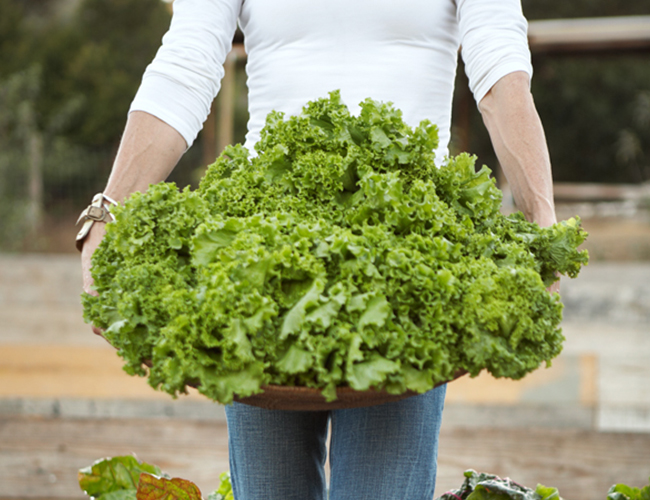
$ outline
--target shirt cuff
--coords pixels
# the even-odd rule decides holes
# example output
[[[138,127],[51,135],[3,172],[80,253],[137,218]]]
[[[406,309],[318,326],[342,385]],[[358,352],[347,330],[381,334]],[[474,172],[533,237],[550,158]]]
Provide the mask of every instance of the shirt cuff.
[[[509,74],[519,71],[525,72],[529,75],[529,79],[532,79],[533,70],[532,65],[528,62],[524,62],[520,60],[508,61],[496,66],[487,73],[475,87],[473,93],[477,106],[489,91],[500,79]]]
[[[140,87],[130,107],[129,112],[136,111],[144,111],[158,118],[177,130],[184,139],[189,149],[198,135],[207,116],[205,109],[205,105],[200,97],[188,87],[162,75],[150,74],[144,77]],[[198,119],[201,115],[203,120]]]

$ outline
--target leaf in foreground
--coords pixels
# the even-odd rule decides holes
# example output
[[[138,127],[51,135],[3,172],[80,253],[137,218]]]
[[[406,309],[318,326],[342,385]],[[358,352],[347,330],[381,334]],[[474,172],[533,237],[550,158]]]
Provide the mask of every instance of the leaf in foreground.
[[[650,484],[642,488],[633,487],[623,484],[617,484],[612,486],[608,492],[607,500],[650,500]],[[648,482],[650,483],[650,477]]]
[[[137,500],[202,500],[200,489],[193,482],[180,478],[174,478],[168,479],[163,477],[159,477],[145,473],[141,473],[137,491]]]
[[[88,495],[98,500],[119,500],[134,499],[141,472],[160,475],[161,471],[157,466],[141,462],[134,456],[119,456],[99,460],[88,467],[79,470],[78,479],[81,489]]]
[[[232,490],[232,486],[230,478],[230,474],[227,470],[220,475],[220,484],[217,490],[213,492],[209,495],[207,500],[234,500],[234,495]]]
[[[557,489],[555,488],[538,485],[534,490],[521,485],[508,478],[501,478],[495,475],[484,473],[478,473],[473,470],[467,470],[464,474],[466,479],[458,490],[452,490],[440,496],[437,500],[562,500]]]

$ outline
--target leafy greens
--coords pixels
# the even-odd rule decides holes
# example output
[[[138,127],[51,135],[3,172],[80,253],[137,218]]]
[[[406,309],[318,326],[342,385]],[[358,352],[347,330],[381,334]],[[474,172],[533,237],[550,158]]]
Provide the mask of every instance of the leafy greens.
[[[136,495],[141,474],[162,475],[161,470],[156,466],[140,461],[134,456],[127,455],[98,460],[91,465],[78,471],[78,481],[81,489],[94,500],[136,500]]]
[[[619,483],[612,486],[608,492],[607,500],[650,500],[650,484],[647,485],[641,488],[634,487]],[[648,481],[650,482],[650,477]]]
[[[465,480],[459,490],[453,490],[440,496],[435,500],[562,500],[557,489],[558,488],[548,487],[538,484],[534,490],[521,485],[508,478],[501,478],[495,475],[484,473],[478,473],[473,470],[468,470],[464,472]]]
[[[563,338],[560,327],[562,303],[545,289],[560,273],[575,277],[587,260],[587,253],[576,249],[587,237],[576,218],[545,228],[526,221],[521,213],[505,216],[500,213],[501,196],[486,166],[476,172],[474,158],[466,154],[446,159],[438,169],[433,159],[438,140],[436,127],[425,120],[413,130],[403,122],[399,109],[368,99],[362,103],[359,117],[352,116],[335,91],[329,97],[308,103],[298,117],[270,112],[253,156],[242,146],[229,146],[206,173],[197,191],[179,191],[173,183],[160,183],[132,196],[114,211],[116,222],[108,224],[106,235],[93,258],[92,272],[98,296],[83,295],[86,320],[105,330],[105,336],[124,359],[126,372],[149,377],[150,386],[175,395],[186,391],[186,384],[198,385],[199,392],[222,403],[259,392],[264,384],[295,385],[319,388],[328,400],[336,399],[336,387],[379,388],[396,394],[411,390],[424,393],[462,368],[474,376],[485,368],[497,377],[520,378],[561,353]]]
[[[78,475],[78,481],[81,489],[93,500],[202,500],[202,494],[197,485],[188,480],[180,478],[172,478],[154,465],[139,461],[135,456],[119,456],[98,460],[90,466],[79,470]],[[220,476],[220,483],[218,489],[208,495],[207,500],[234,500],[229,472],[223,472]]]

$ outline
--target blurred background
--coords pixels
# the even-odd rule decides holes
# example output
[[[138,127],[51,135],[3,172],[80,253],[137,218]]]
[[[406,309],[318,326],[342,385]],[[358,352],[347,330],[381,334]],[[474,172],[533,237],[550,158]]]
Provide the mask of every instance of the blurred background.
[[[82,498],[76,486],[76,470],[103,456],[134,453],[172,473],[196,481],[206,494],[218,484],[218,473],[228,468],[224,410],[195,394],[174,401],[123,373],[113,350],[84,325],[79,300],[81,277],[74,241],[78,214],[105,184],[132,99],[170,21],[172,4],[159,0],[0,0],[0,499]],[[592,261],[577,281],[563,280],[565,351],[548,370],[540,370],[520,382],[499,381],[483,375],[450,384],[440,447],[439,485],[436,496],[462,483],[462,470],[473,468],[506,476],[533,487],[539,482],[559,488],[563,498],[579,500],[605,498],[608,486],[618,481],[642,487],[650,475],[650,58],[650,3],[646,0],[523,0],[535,70],[532,89],[547,135],[553,167],[558,215],[562,219],[579,214],[591,236],[586,244]],[[222,88],[203,131],[169,178],[180,186],[194,185],[227,143],[243,142],[247,120],[246,57],[239,32],[227,63]],[[469,150],[492,169],[504,193],[504,211],[515,209],[459,62],[451,146],[452,153]]]

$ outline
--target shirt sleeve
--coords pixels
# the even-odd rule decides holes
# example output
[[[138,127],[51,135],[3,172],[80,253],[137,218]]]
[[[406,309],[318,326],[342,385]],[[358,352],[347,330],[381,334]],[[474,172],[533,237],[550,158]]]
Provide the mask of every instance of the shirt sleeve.
[[[209,113],[211,104],[219,89],[224,72],[223,64],[230,51],[242,0],[175,0],[173,4],[173,14],[170,28],[163,38],[162,44],[151,64],[146,69],[140,86],[129,111],[145,111],[159,118],[177,130],[184,138],[189,148],[195,139]]]
[[[457,0],[457,13],[462,56],[470,88],[478,104],[486,94],[499,79],[512,72],[523,71],[532,76],[532,68],[527,36],[527,22],[523,15],[520,0]]]

